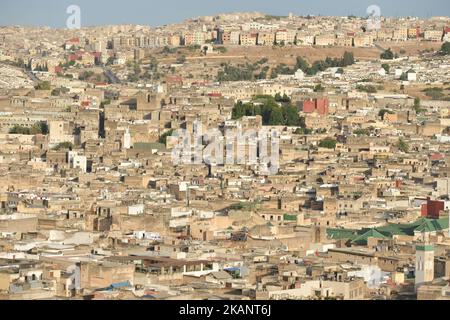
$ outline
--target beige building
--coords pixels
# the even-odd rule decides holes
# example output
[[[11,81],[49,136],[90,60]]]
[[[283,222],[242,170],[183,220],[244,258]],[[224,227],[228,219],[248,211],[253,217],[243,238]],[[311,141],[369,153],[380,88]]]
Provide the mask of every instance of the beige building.
[[[369,47],[373,46],[373,39],[371,35],[358,35],[354,37],[354,46],[357,47]]]
[[[334,46],[336,42],[336,38],[334,34],[323,34],[315,37],[315,45],[320,46]]]
[[[442,41],[443,35],[443,31],[441,30],[425,30],[424,33],[424,39],[430,41],[438,41],[436,42]]]
[[[275,42],[275,34],[272,32],[260,32],[258,33],[258,37],[257,44],[259,45],[268,46],[272,46]]]
[[[256,33],[241,33],[240,36],[240,45],[245,46],[254,46],[257,44],[257,40],[258,34]]]

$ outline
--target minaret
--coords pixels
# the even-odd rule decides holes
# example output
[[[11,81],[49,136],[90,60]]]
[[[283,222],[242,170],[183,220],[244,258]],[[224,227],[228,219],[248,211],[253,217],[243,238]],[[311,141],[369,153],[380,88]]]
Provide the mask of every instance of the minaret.
[[[128,128],[127,128],[124,134],[123,141],[123,149],[130,149],[131,147],[131,136]]]
[[[419,286],[428,282],[433,281],[434,277],[434,249],[433,245],[428,244],[420,244],[416,246],[416,252],[415,275],[415,287],[416,291]]]

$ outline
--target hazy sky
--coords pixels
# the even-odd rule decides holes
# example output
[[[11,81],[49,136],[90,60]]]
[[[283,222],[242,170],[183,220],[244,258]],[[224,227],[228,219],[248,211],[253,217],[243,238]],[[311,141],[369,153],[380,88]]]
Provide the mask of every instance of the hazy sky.
[[[382,16],[418,16],[422,17],[437,16],[450,16],[450,0],[328,0],[174,0],[0,0],[0,25],[31,25],[48,26],[60,28],[65,26],[68,15],[65,10],[69,5],[74,4],[81,7],[81,22],[83,26],[129,23],[156,26],[181,21],[186,18],[226,12],[241,11],[257,11],[279,15],[286,15],[290,12],[301,15],[329,15],[344,16],[352,14],[360,16],[366,16],[366,10],[369,5],[375,4],[380,7]]]

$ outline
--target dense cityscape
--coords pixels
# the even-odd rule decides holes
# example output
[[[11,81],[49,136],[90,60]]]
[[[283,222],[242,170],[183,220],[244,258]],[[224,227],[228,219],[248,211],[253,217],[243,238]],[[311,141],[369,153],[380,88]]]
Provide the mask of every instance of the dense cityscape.
[[[0,287],[0,300],[415,300],[450,300],[450,17],[380,17],[376,19],[354,16],[337,17],[289,14],[281,16],[257,12],[238,12],[192,18],[165,26],[117,25],[56,29],[48,27],[0,26]]]

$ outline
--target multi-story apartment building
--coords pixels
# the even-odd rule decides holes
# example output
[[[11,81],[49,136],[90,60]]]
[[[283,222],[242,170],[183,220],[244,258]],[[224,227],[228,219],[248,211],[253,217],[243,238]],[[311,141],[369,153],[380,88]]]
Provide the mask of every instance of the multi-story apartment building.
[[[392,30],[382,29],[377,32],[377,40],[380,41],[388,41],[392,40],[393,36],[393,32]]]
[[[443,31],[441,30],[425,30],[424,33],[424,39],[430,41],[442,41],[443,35]]]
[[[240,31],[231,31],[230,36],[230,44],[235,45],[239,45],[240,41]]]
[[[259,32],[258,35],[257,43],[258,45],[271,46],[275,43],[275,34],[272,32]]]
[[[354,46],[357,47],[369,47],[373,46],[373,40],[372,36],[368,35],[365,35],[361,34],[363,35],[358,35],[354,37]]]
[[[283,29],[277,31],[275,37],[275,42],[278,44],[283,44],[281,43],[288,44],[294,44],[296,40],[296,32],[292,30]]]
[[[231,40],[231,32],[223,32],[220,37],[220,42],[225,45],[228,44],[230,44]]]
[[[204,44],[207,38],[206,33],[201,31],[195,31],[193,34],[193,44],[196,45],[200,45]]]
[[[240,43],[240,32],[238,31],[231,31],[227,32],[223,32],[221,36],[222,40],[221,40],[224,45],[239,45]]]
[[[184,43],[186,46],[193,45],[200,45],[204,44],[207,38],[206,33],[202,31],[194,31],[192,32],[188,32],[184,34]]]
[[[276,32],[275,39],[276,44],[280,44],[284,43],[284,45],[287,41],[287,30],[279,30]]]
[[[396,41],[406,41],[408,38],[408,28],[405,27],[402,27],[394,29],[393,34],[393,40]]]
[[[323,34],[315,37],[315,45],[320,46],[331,46],[335,45],[336,41],[336,38],[334,34]]]
[[[353,37],[346,35],[338,35],[336,39],[336,44],[337,46],[346,47],[352,47],[353,45]]]
[[[184,41],[184,45],[188,46],[193,44],[193,34],[192,32],[188,32],[183,35]]]
[[[408,28],[408,39],[416,39],[420,37],[420,28],[418,27],[414,28]]]
[[[248,32],[244,33],[241,33],[240,36],[240,45],[247,46],[253,46],[257,44],[257,42],[258,34],[254,32]]]
[[[295,44],[296,42],[296,38],[297,32],[293,30],[288,30],[286,34],[286,43],[289,44]]]
[[[300,45],[314,45],[315,40],[315,36],[313,34],[305,33],[297,33],[297,44]]]
[[[170,46],[176,47],[180,46],[181,42],[180,36],[178,35],[172,35],[168,37],[168,41]]]

